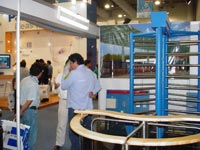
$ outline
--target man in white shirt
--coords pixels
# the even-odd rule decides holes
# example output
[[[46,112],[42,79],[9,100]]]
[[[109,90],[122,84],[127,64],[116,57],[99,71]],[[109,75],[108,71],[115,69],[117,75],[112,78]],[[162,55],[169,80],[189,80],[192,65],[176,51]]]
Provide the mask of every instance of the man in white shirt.
[[[30,69],[30,76],[26,77],[23,79],[22,79],[20,87],[20,103],[21,107],[20,112],[22,123],[30,126],[29,136],[28,141],[28,148],[29,150],[33,150],[34,149],[34,145],[36,141],[37,137],[38,125],[38,110],[37,110],[40,104],[40,93],[39,84],[38,86],[39,81],[38,79],[42,76],[43,70],[42,66],[38,63],[33,63]]]
[[[63,73],[63,78],[61,84],[61,88],[68,91],[67,100],[68,98],[68,122],[69,124],[71,120],[74,116],[74,110],[79,109],[83,110],[88,109],[93,109],[93,104],[92,99],[97,92],[101,89],[99,81],[97,79],[96,75],[89,69],[84,65],[84,61],[83,57],[79,54],[77,53],[73,53],[75,54],[70,55],[68,59],[70,65],[69,67],[71,71],[70,71],[69,75],[65,78],[65,76],[66,72]],[[71,143],[71,150],[80,150],[80,145],[79,136],[74,132],[73,132],[70,127],[69,131],[69,135]],[[82,122],[84,122],[83,126],[87,128],[89,128],[91,119],[92,118],[88,117]],[[68,69],[63,69],[66,70]]]
[[[54,148],[54,150],[58,150],[64,145],[65,141],[66,138],[65,138],[67,126],[68,115],[67,102],[67,92],[66,90],[62,90],[60,87],[61,82],[62,78],[62,73],[60,73],[57,75],[52,87],[52,92],[54,93],[58,93],[59,98],[58,115],[58,121],[56,133],[56,142]]]

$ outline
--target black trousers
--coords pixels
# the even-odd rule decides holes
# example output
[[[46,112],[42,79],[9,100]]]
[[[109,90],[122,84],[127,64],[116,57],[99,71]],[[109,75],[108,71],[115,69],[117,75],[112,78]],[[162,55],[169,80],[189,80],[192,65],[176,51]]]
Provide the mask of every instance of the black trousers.
[[[69,125],[69,137],[71,142],[71,150],[91,150],[92,146],[91,145],[91,140],[82,137],[82,138],[71,129]],[[92,120],[91,116],[88,116],[83,120],[82,124],[84,127],[90,130],[91,128],[91,120]],[[68,108],[68,124],[70,124],[70,123],[72,119],[76,114],[74,113],[74,109],[72,108]]]

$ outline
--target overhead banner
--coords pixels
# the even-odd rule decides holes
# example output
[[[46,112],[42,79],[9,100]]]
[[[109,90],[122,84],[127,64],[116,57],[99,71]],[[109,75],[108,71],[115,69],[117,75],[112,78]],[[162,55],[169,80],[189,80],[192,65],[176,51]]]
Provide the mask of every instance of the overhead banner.
[[[150,12],[154,11],[153,10],[154,3],[151,1],[141,0],[137,0],[137,18],[149,18],[150,16]]]

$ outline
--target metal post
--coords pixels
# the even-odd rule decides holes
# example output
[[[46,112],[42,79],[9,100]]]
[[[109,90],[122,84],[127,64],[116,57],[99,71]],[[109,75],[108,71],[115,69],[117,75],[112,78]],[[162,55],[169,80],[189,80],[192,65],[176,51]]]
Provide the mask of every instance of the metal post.
[[[134,111],[134,106],[133,108],[134,100],[134,78],[133,80],[134,74],[134,66],[133,68],[134,60],[134,45],[133,38],[133,34],[131,31],[130,36],[130,56],[129,69],[130,75],[129,80],[130,78],[130,85],[129,90],[130,88],[130,95],[129,102],[128,106],[129,104],[129,109],[128,111],[131,115]]]
[[[20,133],[20,14],[21,0],[16,1],[18,2],[17,7],[17,19],[16,36],[16,46],[17,48],[16,53],[17,57],[16,62],[16,93],[17,91],[16,95],[17,109],[16,113],[17,129],[17,149],[20,150],[21,148],[21,144],[20,140],[21,142]]]
[[[164,111],[163,106],[164,97],[163,92],[165,87],[163,85],[164,77],[163,62],[164,64],[163,57],[163,44],[162,31],[162,27],[157,27],[156,30],[156,113],[158,116],[162,116]],[[157,137],[159,138],[163,137],[163,131],[161,127],[157,127]]]
[[[142,135],[144,139],[148,137],[147,124],[147,122],[143,121],[143,125],[144,124],[142,132],[143,132]],[[143,147],[143,150],[149,150],[149,148],[147,147]]]
[[[3,128],[0,124],[0,149],[4,150],[3,149]]]
[[[168,75],[168,65],[167,67],[168,61],[168,57],[167,53],[168,51],[167,36],[165,35],[163,35],[164,51],[163,55],[164,61],[164,66],[163,64],[164,72],[164,79],[163,77],[164,83],[164,92],[163,90],[164,94],[164,100],[163,98],[164,102],[163,115],[168,115],[168,112],[166,111],[168,108],[168,99],[167,101],[168,95],[168,88],[165,87],[168,86],[168,78],[165,77]]]
[[[163,87],[162,78],[162,70],[163,72],[162,66],[163,62],[162,57],[162,29],[163,28],[160,27],[156,28],[156,113],[158,116],[162,115],[162,98],[163,100],[162,93],[162,88],[163,90],[162,85]]]
[[[134,36],[132,32],[129,34],[130,44],[130,54],[129,69],[130,76],[129,79],[130,82],[129,87],[129,101],[128,105],[129,105],[128,109],[128,113],[131,114],[133,114],[134,110],[134,78],[133,80],[134,76],[134,66],[133,68],[134,60],[134,45],[133,38]],[[133,130],[133,126],[128,126],[127,129],[128,132],[126,133],[128,134]]]

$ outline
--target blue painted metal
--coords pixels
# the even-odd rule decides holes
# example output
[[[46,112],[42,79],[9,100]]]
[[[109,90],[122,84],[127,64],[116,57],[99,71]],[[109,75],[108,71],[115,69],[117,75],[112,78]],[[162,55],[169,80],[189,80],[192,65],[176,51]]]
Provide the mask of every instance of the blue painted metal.
[[[197,103],[197,112],[200,112],[200,103]],[[197,93],[198,94],[197,97],[199,101],[200,99],[200,91],[199,89]],[[198,78],[198,88],[200,88],[200,78]],[[200,76],[200,68],[198,65],[198,76]],[[200,40],[200,31],[198,31],[198,40]],[[200,52],[200,43],[198,43],[198,52]],[[198,64],[200,64],[200,58],[198,55]]]
[[[163,39],[162,37],[163,33],[163,29],[161,27],[157,27],[156,30],[156,90],[155,88],[156,94],[156,113],[158,116],[162,116],[164,113],[164,101],[165,99],[164,94],[163,96],[165,86],[163,80],[164,82],[164,71],[163,64],[164,66],[163,52],[164,54],[163,45]],[[163,137],[163,128],[159,127],[157,127],[157,137],[159,138]]]
[[[134,62],[134,48],[135,46],[133,41],[134,37],[134,35],[131,31],[130,35],[129,39],[130,37],[130,65],[129,63],[130,68],[129,66],[130,70],[129,71],[130,75],[129,79],[130,83],[129,87],[130,91],[129,106],[129,113],[132,114],[133,114],[134,110],[134,106],[133,108],[134,102],[133,103],[134,95],[134,78],[133,80],[134,74],[134,70],[133,66]]]
[[[198,32],[186,31],[182,31],[170,30],[170,37],[176,37],[183,36],[187,36],[198,35]]]
[[[163,28],[159,27],[157,28],[156,29],[156,113],[158,116],[162,115],[162,102],[164,97],[162,97],[162,92],[163,90],[162,85],[163,87],[162,72],[163,70],[162,66],[163,62],[162,55],[163,51],[162,46],[162,29]]]
[[[144,104],[140,104],[134,105],[134,100],[140,100],[149,99],[149,91],[141,91],[134,93],[134,98],[132,99],[130,99],[130,91],[128,90],[107,90],[106,96],[107,100],[108,101],[112,101],[114,103],[112,107],[107,107],[106,110],[117,111],[117,112],[128,113],[132,112],[134,109],[134,112],[138,113],[141,112],[149,111],[149,105]],[[126,133],[129,134],[133,131],[134,127],[134,125],[129,123],[125,124],[124,125],[126,129]],[[133,107],[133,109],[129,109],[132,107]],[[114,106],[116,107],[113,107]]]
[[[156,38],[156,90],[155,88],[156,94],[156,115],[161,116],[165,116],[169,113],[165,110],[168,109],[168,100],[167,102],[168,94],[168,82],[168,77],[167,79],[168,71],[168,65],[167,67],[168,61],[168,45],[167,43],[168,39],[175,37],[184,36],[191,36],[196,35],[198,36],[198,40],[200,40],[200,31],[196,32],[186,31],[177,31],[171,30],[168,22],[166,12],[152,12],[151,17],[152,27],[155,31],[156,32],[148,33],[142,33],[136,34],[130,33],[130,64],[130,99],[134,99],[134,91],[133,93],[134,85],[134,71],[133,67],[134,61],[134,38],[139,37],[148,37]],[[158,126],[157,131],[157,137],[161,139],[164,135],[164,129]],[[197,111],[200,112],[200,103],[197,103]],[[199,99],[200,101],[200,89],[197,93],[197,99]],[[198,88],[200,88],[200,78],[198,78]],[[200,54],[200,43],[198,43],[198,51]],[[198,67],[198,76],[200,76],[200,67]],[[198,55],[198,64],[200,64],[200,58]],[[129,111],[132,112],[132,110]]]
[[[167,36],[162,37],[164,38],[163,40],[165,44],[164,45],[164,54],[163,52],[164,56],[164,82],[163,82],[165,87],[164,91],[164,99],[165,97],[164,101],[164,114],[162,115],[166,116],[164,115],[168,115],[168,111],[165,111],[166,110],[168,109],[168,99],[167,101],[168,95],[168,88],[166,88],[167,84],[168,86],[168,81],[167,77],[168,73],[168,65],[167,67],[168,61],[168,57],[167,52],[168,54],[168,49],[167,38],[168,40]]]
[[[151,15],[151,25],[154,30],[159,27],[162,28],[164,33],[169,36],[170,34],[170,25],[167,17],[167,13],[165,12],[152,12]]]
[[[151,25],[153,29],[156,29],[157,27],[161,27],[169,29],[170,26],[169,25],[168,18],[166,17],[168,17],[166,12],[152,12],[151,15]]]

